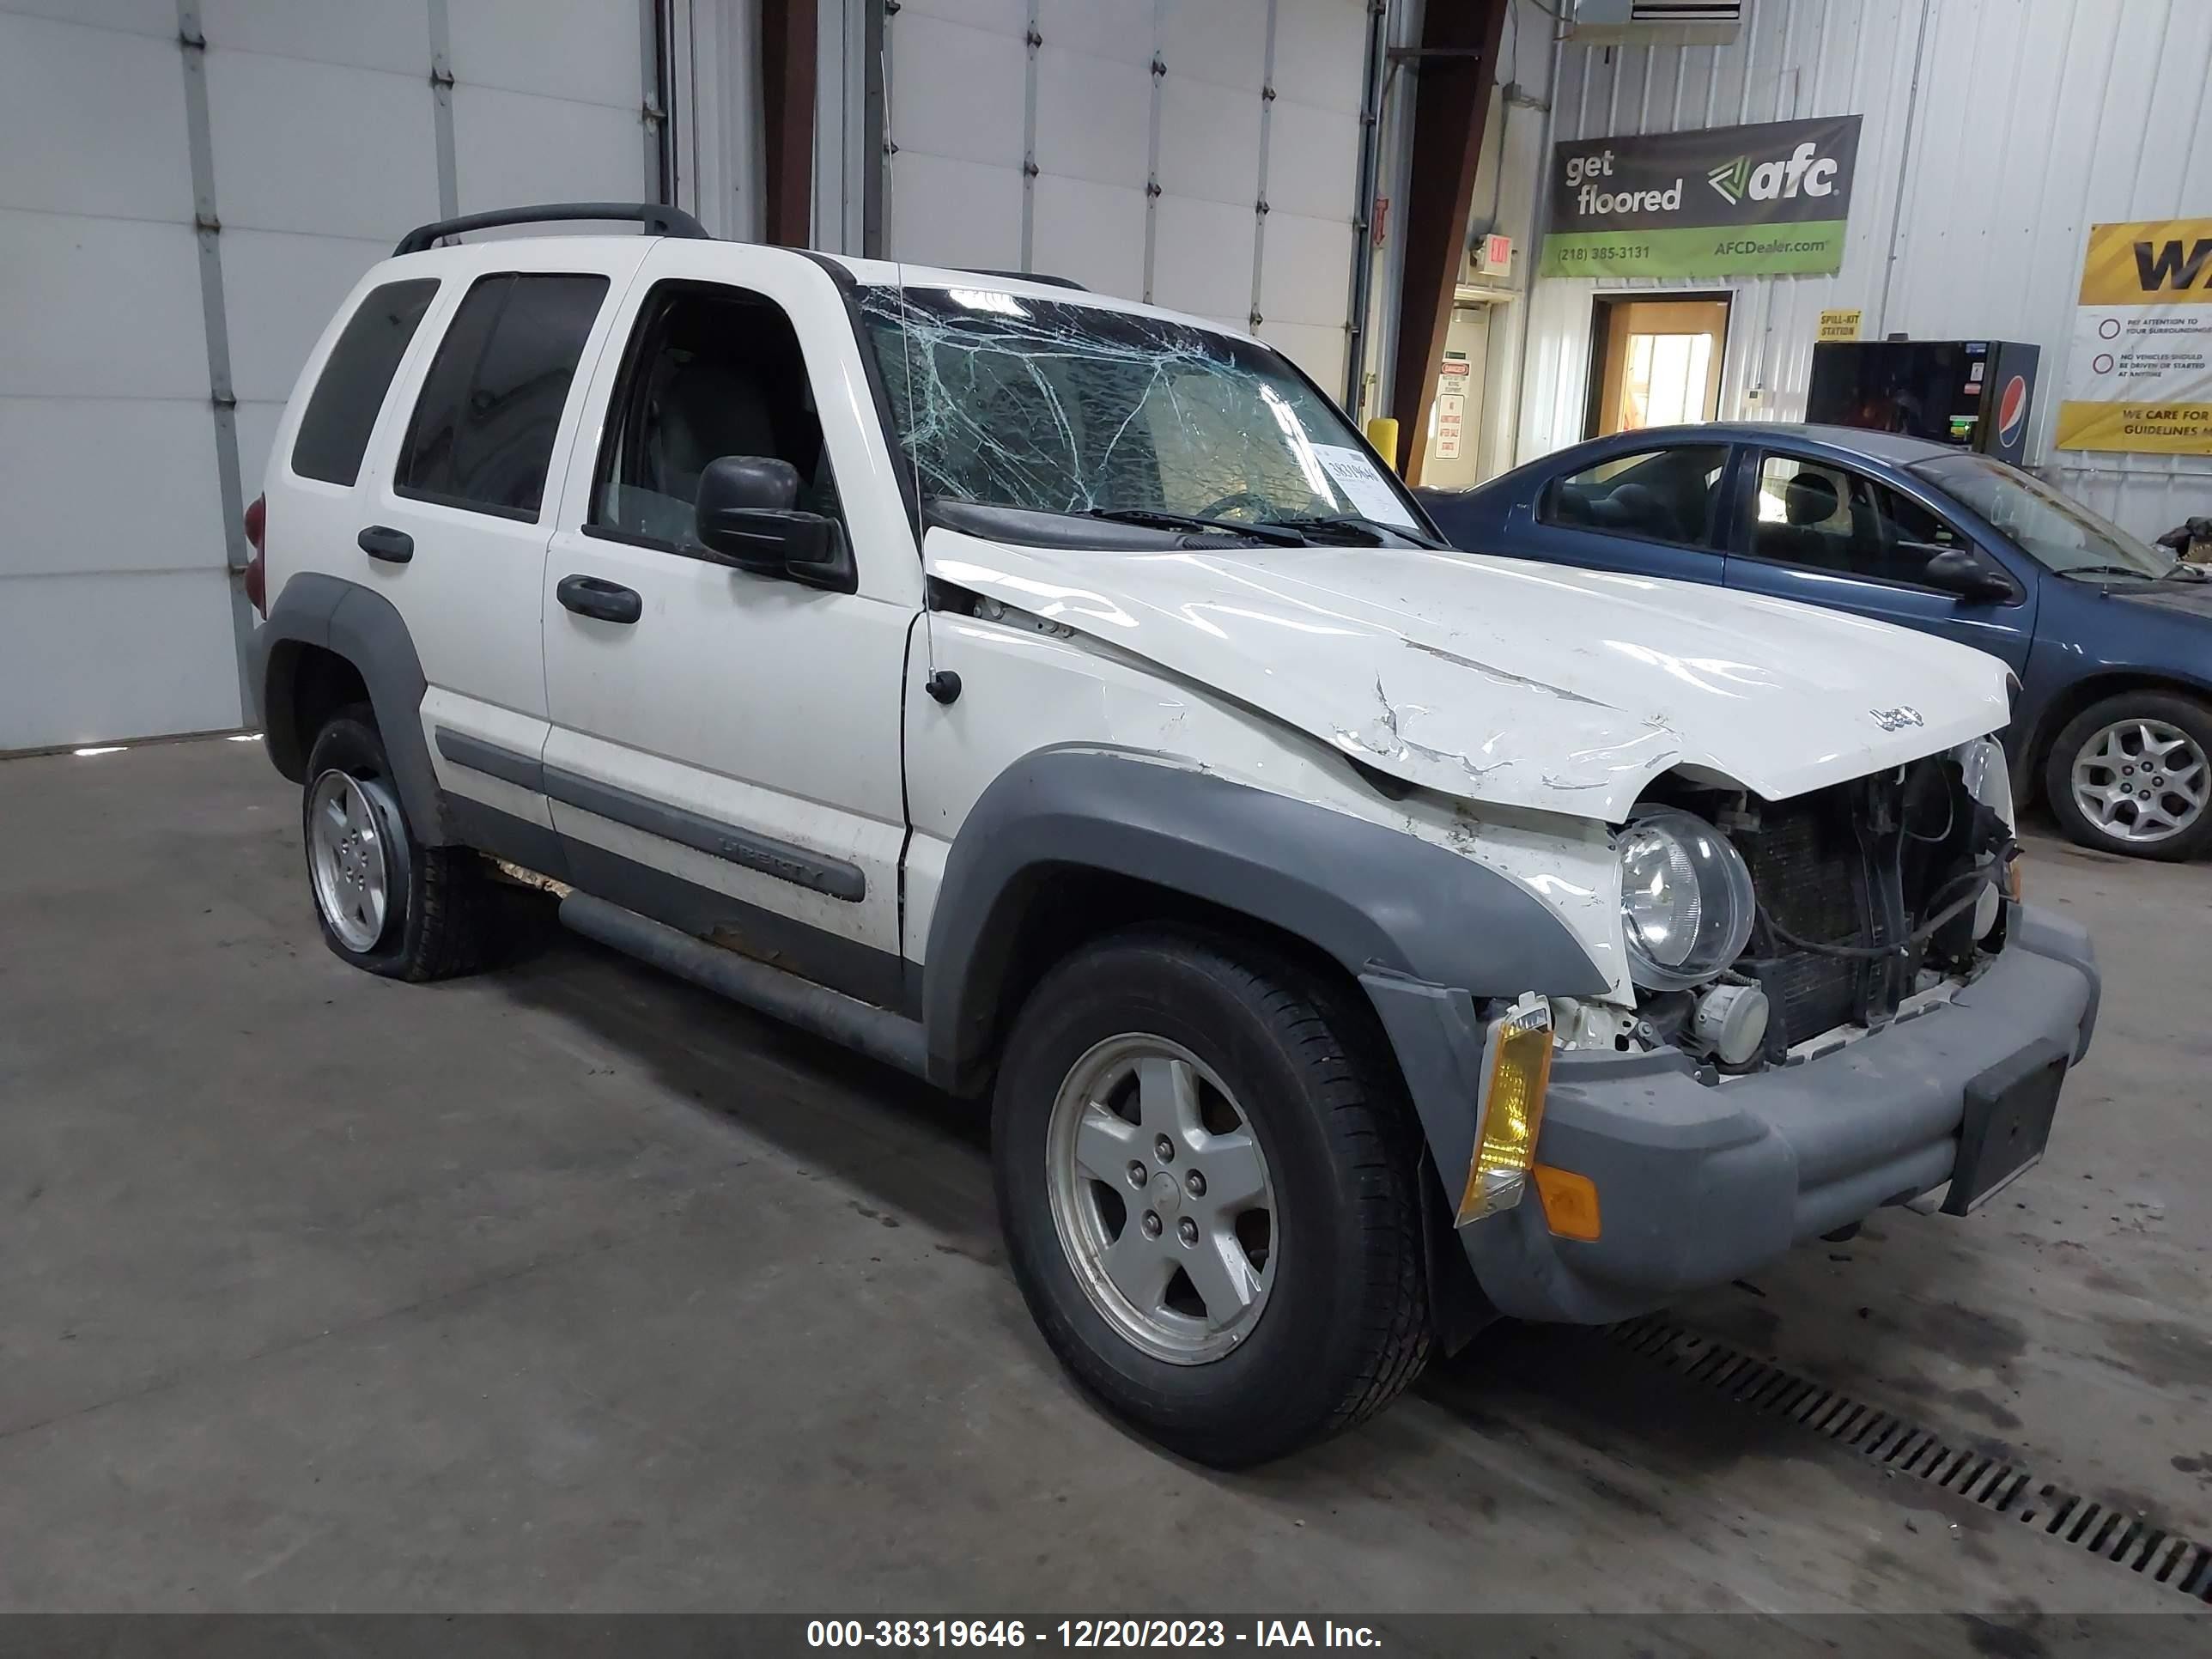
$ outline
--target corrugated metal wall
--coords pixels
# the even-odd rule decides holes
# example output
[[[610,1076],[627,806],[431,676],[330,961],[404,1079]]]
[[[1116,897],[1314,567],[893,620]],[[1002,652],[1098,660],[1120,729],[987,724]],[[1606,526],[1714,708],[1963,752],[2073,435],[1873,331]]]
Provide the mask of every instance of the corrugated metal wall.
[[[1723,419],[1801,419],[1818,313],[1826,307],[1863,307],[1867,337],[1901,330],[1916,338],[2013,338],[2044,348],[2030,463],[2071,492],[2140,533],[2156,534],[2193,513],[2212,512],[2212,458],[2096,455],[2051,450],[2087,232],[2093,222],[2212,214],[2212,7],[2206,0],[1748,0],[1741,36],[1724,47],[1563,48],[1553,124],[1555,140],[1670,131],[1838,113],[1864,116],[1843,269],[1836,276],[1671,281],[1545,280],[1535,284],[1517,453],[1523,460],[1582,436],[1592,295],[1639,289],[1733,292],[1720,414]]]

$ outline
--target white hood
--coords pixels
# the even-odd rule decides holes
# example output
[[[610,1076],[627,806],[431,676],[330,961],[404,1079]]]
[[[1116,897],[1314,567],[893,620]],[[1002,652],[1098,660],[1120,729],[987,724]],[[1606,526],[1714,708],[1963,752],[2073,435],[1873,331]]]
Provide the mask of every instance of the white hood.
[[[1372,547],[1265,548],[1143,553],[1012,546],[933,527],[924,543],[929,574],[1073,629],[1280,719],[1386,774],[1454,796],[1619,822],[1651,779],[1673,768],[1717,775],[1774,800],[1912,759],[1996,731],[2008,720],[2006,665],[1973,649],[1877,622],[1709,586],[1457,552]]]

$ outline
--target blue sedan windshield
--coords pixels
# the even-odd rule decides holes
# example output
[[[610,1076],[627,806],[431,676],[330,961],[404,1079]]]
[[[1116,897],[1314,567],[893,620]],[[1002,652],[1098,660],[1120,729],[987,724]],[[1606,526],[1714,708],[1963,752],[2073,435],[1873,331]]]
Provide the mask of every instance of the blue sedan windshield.
[[[2024,471],[1981,454],[1959,453],[1914,464],[1908,470],[1934,483],[1980,516],[2043,566],[2061,574],[2161,578],[2178,562],[2172,554],[2140,540]]]

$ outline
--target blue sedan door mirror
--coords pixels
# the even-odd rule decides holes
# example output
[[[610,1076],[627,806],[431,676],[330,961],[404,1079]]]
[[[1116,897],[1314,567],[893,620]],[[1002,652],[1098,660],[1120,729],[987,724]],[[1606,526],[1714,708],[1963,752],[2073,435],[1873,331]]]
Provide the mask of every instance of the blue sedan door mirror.
[[[2009,580],[1984,564],[1972,550],[1959,547],[1937,547],[1908,544],[1904,546],[1912,552],[1924,552],[1929,556],[1921,577],[1924,583],[1968,600],[1996,601],[2011,599],[2013,592]]]

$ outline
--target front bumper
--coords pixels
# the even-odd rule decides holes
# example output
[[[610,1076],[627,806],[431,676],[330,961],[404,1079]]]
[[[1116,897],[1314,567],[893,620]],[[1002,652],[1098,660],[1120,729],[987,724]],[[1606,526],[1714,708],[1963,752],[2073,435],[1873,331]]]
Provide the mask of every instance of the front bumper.
[[[1533,1191],[1516,1209],[1468,1224],[1458,1235],[1483,1291],[1499,1312],[1524,1319],[1602,1323],[1658,1308],[1682,1291],[1725,1282],[1761,1267],[1798,1244],[1942,1184],[1952,1172],[1968,1083],[2042,1039],[2057,1040],[2077,1061],[2086,1051],[2096,1015],[2100,981],[2087,932],[2052,914],[2021,908],[2010,919],[2008,946],[1983,975],[1952,999],[1815,1059],[1712,1085],[1699,1083],[1680,1053],[1556,1055],[1537,1153],[1539,1162],[1588,1176],[1601,1194],[1601,1237],[1586,1243],[1553,1236]]]

